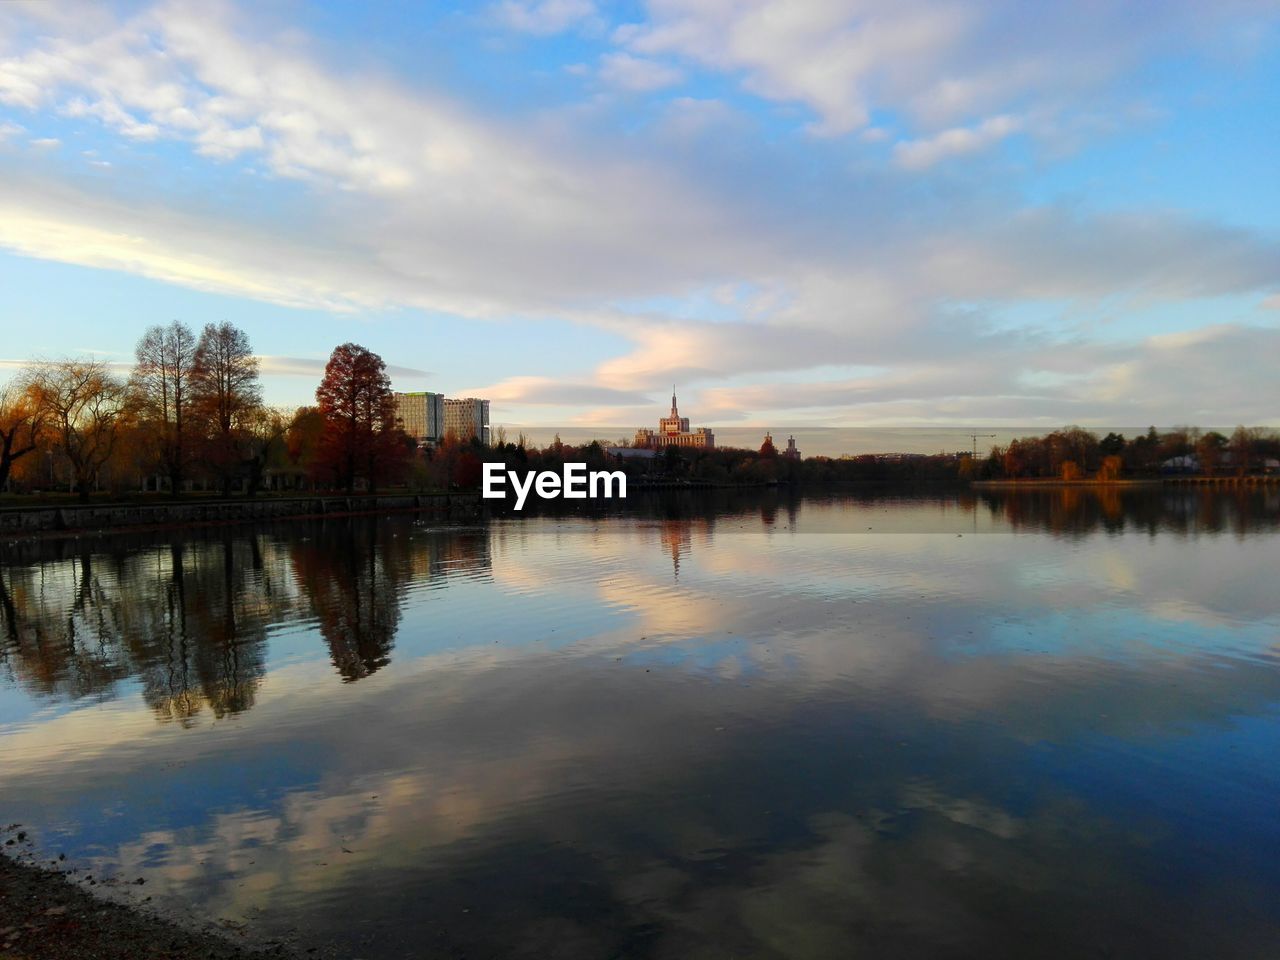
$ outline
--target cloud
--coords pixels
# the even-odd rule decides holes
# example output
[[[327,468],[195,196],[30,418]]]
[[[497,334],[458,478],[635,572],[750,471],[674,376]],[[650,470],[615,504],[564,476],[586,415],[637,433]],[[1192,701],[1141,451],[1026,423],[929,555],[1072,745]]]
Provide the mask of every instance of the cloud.
[[[100,122],[123,136],[185,141],[208,158],[258,163],[272,177],[300,182],[315,201],[301,217],[335,222],[309,225],[311,237],[293,246],[326,262],[324,270],[259,270],[256,263],[294,258],[287,249],[247,252],[262,224],[238,224],[224,211],[223,245],[237,248],[183,259],[188,244],[207,249],[211,244],[196,235],[179,239],[155,234],[160,218],[172,232],[188,198],[172,197],[164,218],[129,210],[132,198],[121,198],[110,226],[63,207],[41,230],[74,235],[86,230],[131,234],[128,251],[108,250],[109,243],[45,243],[15,235],[15,250],[72,261],[92,246],[91,265],[125,269],[135,262],[147,276],[293,303],[398,302],[473,316],[548,308],[567,299],[646,294],[657,286],[728,276],[754,243],[732,224],[736,216],[703,198],[676,172],[645,160],[563,137],[560,130],[511,129],[480,118],[436,92],[401,88],[383,78],[338,75],[325,69],[290,42],[251,38],[235,13],[223,7],[152,7],[98,35],[44,40],[0,64],[0,99],[31,109],[56,110]],[[333,293],[338,278],[349,278],[354,289]],[[104,198],[92,205],[102,218],[113,200]],[[191,224],[211,211],[192,211]]]
[[[1164,7],[1132,37],[1050,8],[1022,51],[996,40],[1024,27],[1022,8],[991,3],[941,8],[930,2],[835,4],[706,4],[654,0],[645,23],[620,28],[598,63],[600,79],[631,90],[657,92],[696,69],[723,70],[763,97],[812,107],[818,132],[897,141],[888,163],[884,147],[787,141],[735,101],[658,95],[619,138],[612,109],[637,98],[596,96],[589,105],[496,116],[434,84],[328,64],[298,31],[277,32],[233,6],[161,5],[75,18],[40,12],[37,25],[8,31],[0,53],[0,99],[16,114],[92,126],[120,141],[109,169],[53,170],[31,150],[6,150],[0,186],[0,247],[23,255],[131,273],[197,290],[356,315],[404,305],[467,320],[496,318],[599,327],[627,344],[612,356],[584,359],[576,382],[495,373],[489,394],[514,407],[576,406],[630,416],[675,379],[704,394],[717,421],[760,416],[783,402],[812,416],[973,418],[981,412],[1074,419],[1119,408],[1126,375],[1142,385],[1166,359],[1089,350],[1084,325],[1124,305],[1178,304],[1215,297],[1276,298],[1280,258],[1274,237],[1167,209],[1089,210],[1067,204],[1028,207],[1016,182],[937,170],[955,156],[977,157],[1009,135],[1083,129],[1056,122],[1056,111],[1108,72],[1093,69],[1112,52],[1120,64],[1187,41],[1185,5]],[[184,150],[184,168],[218,176],[217,202],[156,175],[159,155]],[[586,21],[588,4],[506,4],[532,28]],[[1261,336],[1245,322],[1223,351],[1245,350]],[[1030,304],[1042,319],[1012,323],[1007,314]],[[1204,381],[1214,397],[1245,395]],[[1121,13],[1098,14],[1113,29]],[[1147,351],[1135,334],[1126,348]]]
[[[1280,283],[1280,242],[1247,229],[1225,226],[1167,211],[1122,212],[1086,215],[1058,205],[1019,210],[998,222],[971,231],[959,227],[938,234],[921,245],[920,281],[957,299],[1007,300],[1100,298],[1125,293],[1155,300],[1185,300],[1238,292],[1272,290]]]
[[[637,57],[624,52],[615,52],[602,56],[599,71],[600,78],[609,85],[635,92],[650,92],[672,86],[682,82],[684,73],[676,67],[653,60]]]
[[[542,405],[575,406],[590,404],[606,406],[648,405],[652,399],[645,394],[592,383],[575,383],[534,376],[517,376],[488,386],[461,391],[464,395],[489,397],[496,402]]]
[[[613,36],[626,50],[645,55],[679,56],[702,67],[739,77],[745,89],[769,100],[804,104],[818,117],[811,128],[820,135],[843,135],[867,126],[875,109],[904,113],[924,129],[942,131],[964,120],[979,123],[1028,98],[1051,103],[1082,102],[1124,72],[1160,50],[1205,48],[1237,19],[1268,11],[1266,2],[1229,2],[1212,6],[1177,0],[1156,6],[1092,5],[1084,16],[1075,4],[1022,4],[985,0],[961,5],[940,0],[789,0],[785,5],[762,0],[706,3],[701,0],[649,0],[646,20],[618,28]]]
[[[881,372],[846,379],[792,381],[705,389],[699,399],[711,420],[721,411],[751,411],[777,419],[833,416],[847,424],[931,421],[943,414],[959,422],[1044,422],[1112,426],[1138,422],[1223,424],[1275,422],[1270,356],[1280,347],[1280,329],[1240,324],[1224,324],[1186,334],[1155,336],[1107,344],[1040,339],[1010,347],[993,338],[954,362],[928,361],[902,364]]]
[[[278,376],[295,376],[318,380],[323,376],[328,359],[303,358],[263,355],[258,357],[260,374]],[[430,371],[388,364],[385,369],[390,376],[419,379],[425,379],[432,376]]]
[[[638,54],[677,54],[709,68],[742,75],[746,89],[770,99],[797,101],[811,106],[820,117],[814,129],[823,134],[843,134],[867,124],[871,107],[869,88],[876,73],[888,65],[937,60],[965,29],[967,17],[955,8],[914,3],[873,5],[870,14],[849,4],[802,0],[776,5],[759,0],[738,4],[702,4],[692,0],[658,0],[649,5],[650,22],[621,28],[615,37]]]
[[[985,120],[971,128],[953,128],[942,131],[930,137],[911,141],[902,141],[895,145],[894,156],[898,163],[905,168],[919,170],[932,166],[947,158],[974,153],[995,144],[1021,128],[1019,119],[1005,115],[999,115]]]
[[[42,189],[42,185],[11,178],[0,185],[0,247],[23,255],[104,269],[119,270],[199,290],[245,297],[292,306],[321,306],[337,311],[349,311],[373,301],[337,287],[323,275],[323,252],[312,250],[310,256],[277,252],[273,258],[254,248],[265,238],[231,235],[194,217],[113,203],[84,194]],[[298,272],[290,272],[290,259]]]
[[[593,0],[506,0],[493,8],[493,15],[500,24],[508,29],[541,36],[556,34],[586,22],[597,20],[597,10]]]

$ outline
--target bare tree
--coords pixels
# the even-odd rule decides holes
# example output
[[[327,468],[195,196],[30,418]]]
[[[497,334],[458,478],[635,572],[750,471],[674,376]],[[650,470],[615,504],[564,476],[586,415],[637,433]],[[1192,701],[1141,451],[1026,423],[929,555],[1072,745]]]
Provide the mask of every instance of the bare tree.
[[[38,447],[45,412],[29,387],[30,373],[18,376],[0,388],[0,490],[5,489],[14,463]]]
[[[149,328],[136,346],[136,364],[131,383],[141,411],[156,429],[160,464],[170,481],[172,495],[180,494],[191,454],[190,416],[196,356],[196,339],[191,329],[176,320],[167,326],[156,325]]]
[[[33,399],[46,413],[48,427],[54,443],[67,458],[81,500],[87,500],[90,488],[114,452],[128,408],[128,392],[124,383],[110,374],[106,365],[98,360],[67,360],[39,364],[33,372],[30,385]]]
[[[247,334],[228,322],[207,324],[202,331],[195,353],[194,392],[198,409],[209,430],[209,459],[218,473],[224,493],[229,493],[233,475],[244,465],[249,454],[243,448],[246,433],[253,424],[262,402],[258,360],[253,354]]]

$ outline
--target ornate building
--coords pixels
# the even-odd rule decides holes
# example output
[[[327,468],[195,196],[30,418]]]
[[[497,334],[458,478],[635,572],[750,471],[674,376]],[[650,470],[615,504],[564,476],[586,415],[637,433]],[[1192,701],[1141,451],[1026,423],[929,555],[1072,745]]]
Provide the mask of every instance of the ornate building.
[[[636,433],[633,443],[634,447],[656,449],[672,446],[711,449],[715,446],[713,433],[710,429],[701,427],[691,431],[688,418],[679,415],[674,386],[670,415],[659,420],[659,427],[656,432],[647,428],[640,428]]]

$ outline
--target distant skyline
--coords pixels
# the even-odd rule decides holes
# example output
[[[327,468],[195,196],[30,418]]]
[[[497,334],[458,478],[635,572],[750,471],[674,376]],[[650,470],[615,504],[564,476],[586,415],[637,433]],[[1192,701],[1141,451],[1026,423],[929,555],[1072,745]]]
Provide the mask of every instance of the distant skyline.
[[[494,426],[610,436],[657,422],[677,381],[682,412],[725,437],[794,432],[807,456],[855,428],[1039,432],[1066,424],[1280,424],[1280,180],[1274,169],[1280,150],[1280,5],[1274,2],[1160,3],[673,0],[523,0],[410,7],[290,2],[269,6],[227,3],[0,3],[0,380],[27,358],[87,353],[125,364],[146,327],[178,318],[194,328],[226,319],[245,329],[263,360],[268,403],[308,404],[332,347],[353,339],[385,357],[396,389],[490,397]]]

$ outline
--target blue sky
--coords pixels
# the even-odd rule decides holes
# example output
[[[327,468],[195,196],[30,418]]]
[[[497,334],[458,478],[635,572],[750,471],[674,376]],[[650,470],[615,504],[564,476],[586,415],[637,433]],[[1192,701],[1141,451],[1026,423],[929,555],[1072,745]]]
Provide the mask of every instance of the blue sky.
[[[307,403],[332,346],[353,339],[384,355],[398,387],[491,396],[496,423],[592,429],[652,422],[675,380],[692,420],[724,428],[1280,422],[1274,356],[1280,355],[1280,182],[1274,171],[1280,140],[1280,4],[1248,2],[1142,4],[915,0],[666,0],[613,4],[588,0],[509,0],[471,5],[181,4],[4,3],[0,16],[0,377],[30,357],[90,352],[126,365],[145,326],[178,318],[194,326],[227,318],[245,328],[262,358],[271,403]]]

